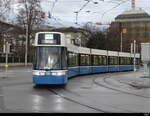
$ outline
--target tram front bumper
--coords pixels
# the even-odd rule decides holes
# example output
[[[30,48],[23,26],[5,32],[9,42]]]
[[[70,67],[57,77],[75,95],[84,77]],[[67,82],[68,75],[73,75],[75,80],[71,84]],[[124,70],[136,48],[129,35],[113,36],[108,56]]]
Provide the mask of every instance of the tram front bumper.
[[[36,84],[63,84],[67,83],[67,77],[65,76],[33,76],[33,83]]]
[[[36,84],[66,84],[68,79],[67,72],[66,72],[62,74],[61,73],[57,71],[58,72],[46,72],[45,70],[45,74],[43,71],[43,75],[34,75],[34,72],[33,75],[33,83]]]

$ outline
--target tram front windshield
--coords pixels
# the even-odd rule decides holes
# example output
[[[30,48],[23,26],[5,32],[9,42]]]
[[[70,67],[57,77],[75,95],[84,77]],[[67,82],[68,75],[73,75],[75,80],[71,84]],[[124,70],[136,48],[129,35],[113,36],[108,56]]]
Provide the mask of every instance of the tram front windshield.
[[[34,70],[63,70],[67,69],[67,61],[66,48],[62,47],[54,47],[50,46],[52,47],[36,47],[35,50],[34,59],[33,66]]]

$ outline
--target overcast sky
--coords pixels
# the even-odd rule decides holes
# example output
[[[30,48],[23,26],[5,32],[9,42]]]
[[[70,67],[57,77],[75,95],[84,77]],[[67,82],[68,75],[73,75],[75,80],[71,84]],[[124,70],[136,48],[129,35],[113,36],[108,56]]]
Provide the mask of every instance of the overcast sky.
[[[131,8],[131,0],[88,0],[90,1],[78,14],[78,22],[79,24],[89,22],[97,23],[95,22],[109,23],[114,20],[115,17],[123,12],[123,11],[132,9]],[[52,16],[54,16],[57,20],[56,22],[54,19],[48,20],[51,24],[63,25],[67,25],[67,24],[71,25],[75,25],[76,18],[76,14],[73,12],[79,11],[87,2],[87,0],[42,0],[42,6],[43,10],[47,13],[49,10],[52,14]],[[145,10],[146,12],[150,14],[150,0],[135,0],[136,2],[136,8],[141,8]],[[96,2],[99,4],[94,4],[94,2]],[[91,11],[89,12],[86,11]]]

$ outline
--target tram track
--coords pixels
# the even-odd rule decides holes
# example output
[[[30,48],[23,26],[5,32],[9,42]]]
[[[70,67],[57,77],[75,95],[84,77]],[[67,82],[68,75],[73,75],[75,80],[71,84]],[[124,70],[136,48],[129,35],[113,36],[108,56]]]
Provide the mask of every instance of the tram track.
[[[70,93],[79,97],[81,97],[81,95],[76,92],[74,92],[68,89],[63,88],[63,90]]]
[[[108,111],[106,111],[102,109],[98,108],[96,108],[92,106],[85,104],[82,103],[73,99],[72,99],[60,94],[54,90],[49,88],[48,87],[48,91],[49,91],[58,96],[66,100],[79,105],[89,108],[102,113],[111,113]]]
[[[55,90],[50,88],[48,88],[48,92],[49,91],[58,96],[66,100],[74,103],[80,105],[94,110],[99,112],[106,113],[112,113],[112,111],[106,111],[106,110],[94,107],[93,106],[81,103],[81,102],[74,99],[69,98],[61,94]],[[105,105],[112,108],[119,109],[125,112],[126,112],[130,113],[128,112],[133,113],[135,112],[126,109],[122,109],[118,107],[110,105],[103,104],[105,107]],[[67,89],[63,88],[62,87],[63,90],[68,92],[72,94],[72,93],[75,94],[80,95],[81,98],[81,95],[75,92],[75,93]]]
[[[114,88],[115,87],[110,87],[101,83],[100,83],[96,81],[98,77],[97,77],[93,79],[94,84],[95,84],[102,87],[112,90],[126,94],[131,95],[133,95],[139,97],[150,99],[150,97],[140,95],[132,93],[118,89]],[[106,81],[108,78],[112,78],[107,76],[105,77],[103,77],[103,82],[109,85],[111,84]],[[124,82],[124,84],[125,84],[125,83]]]

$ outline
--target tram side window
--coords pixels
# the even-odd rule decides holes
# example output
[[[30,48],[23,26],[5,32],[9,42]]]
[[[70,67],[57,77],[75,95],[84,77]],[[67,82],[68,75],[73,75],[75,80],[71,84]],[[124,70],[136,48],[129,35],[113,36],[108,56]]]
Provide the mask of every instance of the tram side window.
[[[109,56],[109,65],[113,65],[113,58]]]
[[[131,58],[130,57],[126,57],[126,64],[129,65],[131,64]]]
[[[136,57],[136,65],[138,65],[138,59]]]
[[[86,64],[86,59],[85,55],[80,55],[80,65],[83,66]]]
[[[62,62],[61,60],[62,68],[63,69],[67,69],[67,49],[66,48],[62,48],[61,55],[62,59],[61,57]]]
[[[142,64],[141,63],[141,59],[139,57],[138,59],[138,65]]]
[[[140,59],[138,58],[136,58],[136,65],[139,65],[140,63]],[[134,63],[134,58],[130,58],[130,64],[133,65]]]
[[[99,56],[95,55],[93,57],[93,65],[95,66],[99,65]]]
[[[103,65],[103,56],[98,56],[99,58],[99,65]]]
[[[80,57],[80,65],[83,66],[89,66],[90,64],[90,55],[81,54]]]
[[[115,56],[114,59],[114,65],[118,65],[118,57]]]
[[[109,65],[117,65],[118,63],[118,58],[114,56],[110,56],[109,59]]]
[[[134,63],[134,61],[132,57],[130,63],[132,66]]]
[[[131,58],[127,57],[120,57],[120,65],[130,65],[131,63]]]
[[[107,56],[102,56],[102,61],[103,65],[107,65]]]
[[[78,55],[75,53],[73,53],[69,52],[68,55],[69,59],[68,57],[68,62],[69,66],[78,66]]]
[[[141,63],[141,59],[139,57],[138,60],[139,61],[138,64],[139,66]]]
[[[93,65],[95,66],[106,65],[107,63],[107,59],[106,58],[108,57],[104,56],[93,55]]]
[[[86,55],[87,61],[87,66],[90,66],[91,64],[91,56],[90,55]]]
[[[120,57],[120,65],[124,65],[125,64],[125,60],[124,57]]]
[[[138,58],[136,58],[136,65],[140,65],[140,59]]]

